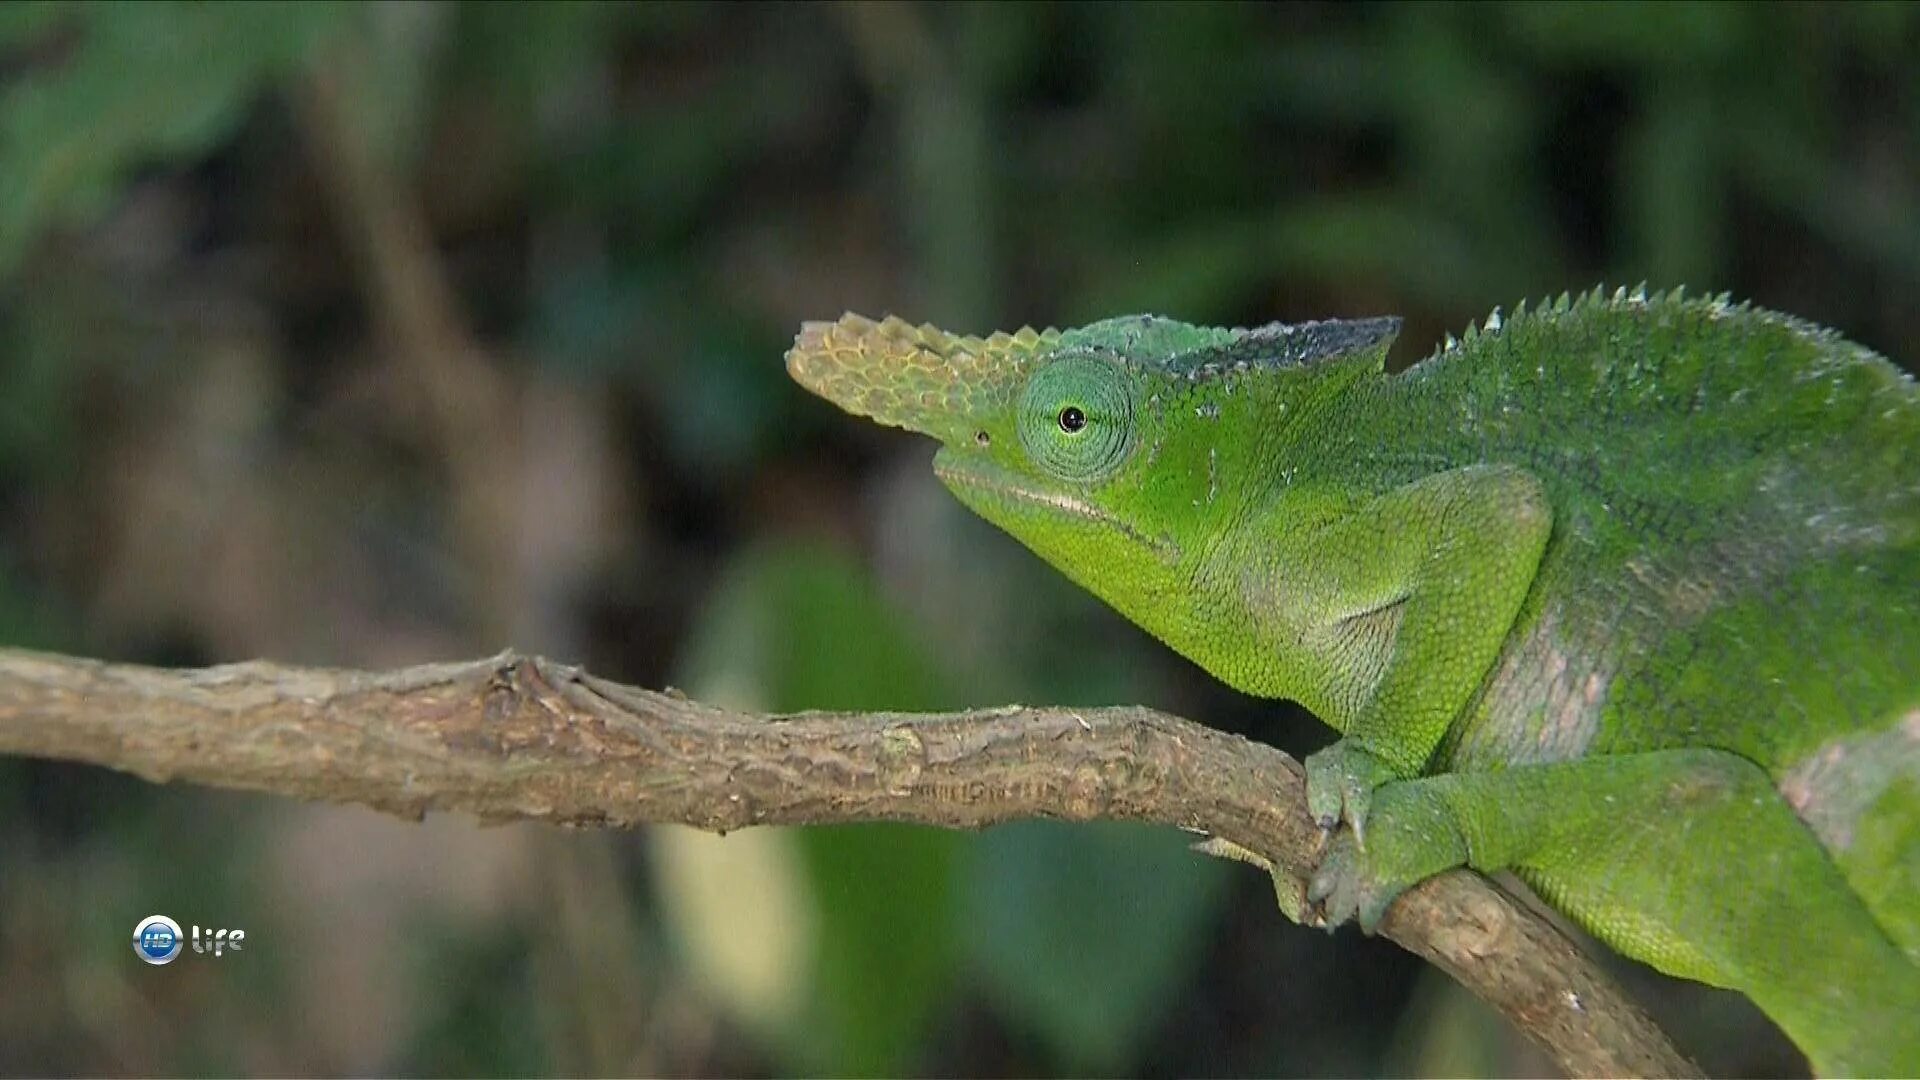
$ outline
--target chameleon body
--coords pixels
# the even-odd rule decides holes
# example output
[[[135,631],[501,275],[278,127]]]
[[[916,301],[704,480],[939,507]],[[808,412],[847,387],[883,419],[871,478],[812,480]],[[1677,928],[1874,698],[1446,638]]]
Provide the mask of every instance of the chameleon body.
[[[1723,298],[1597,292],[1492,317],[1402,373],[1383,364],[1399,320],[1369,319],[1227,330],[1138,315],[1072,329],[963,337],[893,319],[806,323],[786,361],[797,381],[850,411],[938,438],[936,473],[964,503],[1218,678],[1251,695],[1299,700],[1344,736],[1307,760],[1309,807],[1335,835],[1305,895],[1320,919],[1375,925],[1400,891],[1452,866],[1511,870],[1599,939],[1666,972],[1745,992],[1827,1073],[1920,1074],[1920,389],[1886,360],[1824,328]]]

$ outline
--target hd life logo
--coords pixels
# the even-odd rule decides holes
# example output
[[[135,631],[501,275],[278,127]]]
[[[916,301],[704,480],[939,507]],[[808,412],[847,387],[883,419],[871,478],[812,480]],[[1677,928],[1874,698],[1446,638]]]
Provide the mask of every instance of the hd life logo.
[[[203,929],[196,924],[192,926],[190,935],[183,935],[179,924],[165,915],[150,915],[136,924],[132,942],[135,953],[148,964],[163,965],[171,962],[179,955],[184,945],[190,943],[194,952],[219,957],[228,952],[240,952],[244,945],[245,931],[236,929]]]

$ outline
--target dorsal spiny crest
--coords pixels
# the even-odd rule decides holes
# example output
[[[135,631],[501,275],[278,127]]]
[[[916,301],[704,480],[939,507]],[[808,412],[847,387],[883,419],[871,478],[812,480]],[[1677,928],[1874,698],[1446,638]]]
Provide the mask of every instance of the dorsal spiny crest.
[[[1577,297],[1568,292],[1536,303],[1530,308],[1525,299],[1515,305],[1511,314],[1503,316],[1498,307],[1488,316],[1477,335],[1472,326],[1457,339],[1447,334],[1436,346],[1428,359],[1451,355],[1463,346],[1539,324],[1545,326],[1563,318],[1591,316],[1609,312],[1665,313],[1673,317],[1710,320],[1743,319],[1786,329],[1805,340],[1827,346],[1841,345],[1847,354],[1862,359],[1879,359],[1879,353],[1849,340],[1837,330],[1763,307],[1750,300],[1735,300],[1730,292],[1688,294],[1685,286],[1650,291],[1645,282],[1630,288],[1621,285],[1609,291],[1602,285],[1581,292]]]

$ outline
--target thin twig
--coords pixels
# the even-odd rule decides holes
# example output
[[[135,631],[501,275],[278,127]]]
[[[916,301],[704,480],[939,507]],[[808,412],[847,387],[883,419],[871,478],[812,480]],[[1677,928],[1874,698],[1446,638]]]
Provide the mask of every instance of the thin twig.
[[[1237,845],[1298,877],[1314,864],[1322,838],[1305,813],[1303,775],[1296,761],[1272,748],[1142,707],[1079,709],[1012,707],[945,714],[819,712],[765,718],[724,711],[679,696],[613,684],[568,666],[508,652],[483,660],[378,673],[288,667],[258,662],[195,670],[165,670],[0,649],[0,753],[93,763],[161,782],[178,781],[368,806],[417,819],[428,810],[458,810],[492,821],[533,819],[583,827],[675,822],[717,832],[757,825],[894,821],[968,830],[1022,818],[1133,820],[1186,828]],[[1541,1044],[1571,1076],[1697,1076],[1698,1070],[1591,960],[1555,928],[1476,874],[1457,870],[1430,880],[1396,901],[1383,926],[1384,934],[1443,968]]]

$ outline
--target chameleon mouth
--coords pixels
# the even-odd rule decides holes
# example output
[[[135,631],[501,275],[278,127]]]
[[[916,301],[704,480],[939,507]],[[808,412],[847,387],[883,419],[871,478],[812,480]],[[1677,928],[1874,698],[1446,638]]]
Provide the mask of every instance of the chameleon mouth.
[[[1102,508],[1065,493],[1041,490],[1024,485],[1008,474],[990,464],[980,464],[952,459],[941,453],[934,461],[935,475],[956,492],[969,491],[995,496],[1063,512],[1103,526],[1146,548],[1168,563],[1177,562],[1180,554],[1178,546],[1169,539],[1152,537]]]

